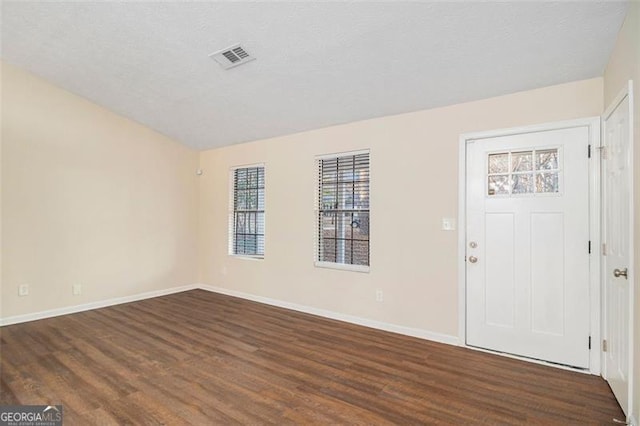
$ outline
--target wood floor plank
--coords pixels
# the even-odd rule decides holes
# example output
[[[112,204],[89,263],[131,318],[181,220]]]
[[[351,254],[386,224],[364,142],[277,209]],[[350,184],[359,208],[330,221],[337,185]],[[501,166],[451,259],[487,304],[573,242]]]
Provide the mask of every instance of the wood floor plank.
[[[63,404],[66,424],[508,424],[614,424],[613,419],[624,417],[607,384],[601,378],[376,330],[195,289],[188,292],[49,319],[0,328],[0,404]]]

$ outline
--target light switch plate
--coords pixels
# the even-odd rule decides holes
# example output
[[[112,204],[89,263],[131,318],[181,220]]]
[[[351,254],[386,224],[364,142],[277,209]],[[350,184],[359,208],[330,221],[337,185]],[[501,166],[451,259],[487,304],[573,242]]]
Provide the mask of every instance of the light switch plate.
[[[442,221],[442,230],[448,231],[452,231],[456,229],[456,222],[454,218],[443,218]]]

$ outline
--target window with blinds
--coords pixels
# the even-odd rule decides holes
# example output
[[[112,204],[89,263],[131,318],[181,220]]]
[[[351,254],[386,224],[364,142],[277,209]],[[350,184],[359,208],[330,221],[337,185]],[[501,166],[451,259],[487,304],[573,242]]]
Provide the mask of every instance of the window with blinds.
[[[264,257],[265,205],[264,189],[265,185],[265,174],[263,165],[254,166],[232,169],[232,210],[230,214],[229,228],[230,234],[230,254],[258,257]]]
[[[370,247],[369,234],[370,224],[369,195],[370,173],[369,152],[360,152],[352,154],[339,154],[331,157],[325,156],[317,158],[318,172],[317,224],[318,228],[317,241],[317,262],[338,264],[368,266],[370,262]]]

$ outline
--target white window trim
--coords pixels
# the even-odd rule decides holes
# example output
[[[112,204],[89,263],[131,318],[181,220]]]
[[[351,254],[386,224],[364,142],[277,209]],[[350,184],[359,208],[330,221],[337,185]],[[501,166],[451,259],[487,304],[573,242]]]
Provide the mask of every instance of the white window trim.
[[[315,156],[315,161],[334,158],[339,157],[349,156],[353,156],[363,154],[369,154],[370,156],[370,149],[362,149],[360,150],[349,151],[343,152],[338,152],[319,155]]]
[[[320,261],[318,260],[319,244],[320,237],[318,224],[319,206],[318,181],[317,176],[314,182],[314,230],[314,266],[318,268],[331,269],[346,271],[365,273],[370,273],[370,265],[359,265]],[[318,170],[318,162],[325,159],[329,159],[346,156],[353,156],[363,154],[369,154],[369,175],[371,176],[371,149],[361,149],[358,150],[317,155],[314,158],[314,170]],[[371,228],[369,234],[369,263],[371,263]],[[369,195],[371,198],[371,179],[370,177],[369,188]],[[369,211],[371,213],[371,201]]]
[[[267,193],[266,189],[267,173],[267,168],[265,163],[254,163],[250,164],[234,166],[229,169],[228,178],[229,193],[228,202],[228,225],[227,229],[228,245],[227,255],[230,257],[240,259],[260,261],[264,260],[267,251],[266,230],[266,217]],[[264,168],[264,178],[265,182],[264,197],[265,212],[264,219],[265,240],[264,243],[264,255],[258,255],[236,254],[233,252],[234,242],[233,238],[234,220],[234,200],[235,196],[234,185],[234,174],[236,170],[247,168],[256,168],[260,167]]]
[[[370,273],[370,266],[338,263],[318,261],[316,260],[314,263],[315,267],[322,268],[349,271],[365,273]]]

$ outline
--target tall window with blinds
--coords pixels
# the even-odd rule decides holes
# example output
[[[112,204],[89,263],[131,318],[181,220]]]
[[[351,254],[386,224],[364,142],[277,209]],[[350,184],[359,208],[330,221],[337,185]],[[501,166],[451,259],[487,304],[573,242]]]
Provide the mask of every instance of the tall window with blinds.
[[[319,177],[317,204],[317,264],[335,264],[354,265],[368,268],[370,261],[370,242],[369,238],[370,222],[370,207],[369,203],[370,171],[369,152],[359,152],[332,156],[323,156],[317,158]]]
[[[264,257],[265,216],[265,173],[263,165],[232,169],[232,209],[229,220],[230,242],[230,254],[255,257]]]

